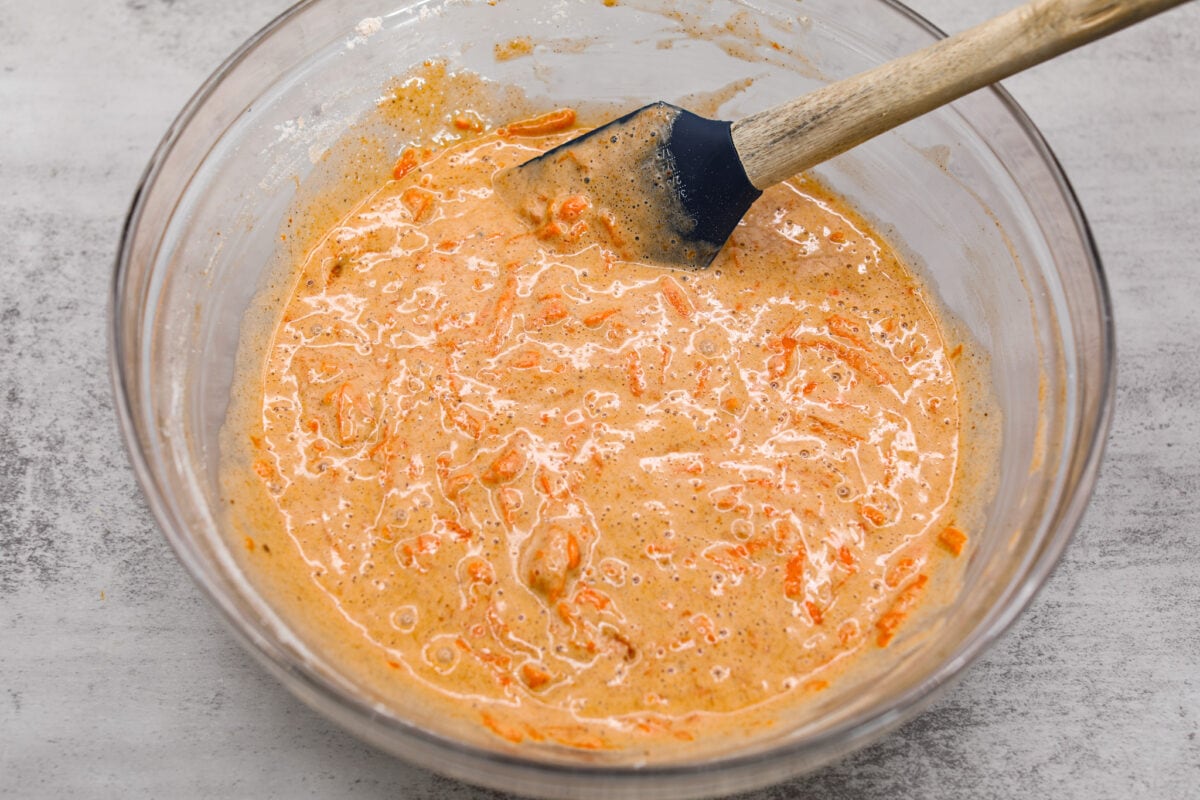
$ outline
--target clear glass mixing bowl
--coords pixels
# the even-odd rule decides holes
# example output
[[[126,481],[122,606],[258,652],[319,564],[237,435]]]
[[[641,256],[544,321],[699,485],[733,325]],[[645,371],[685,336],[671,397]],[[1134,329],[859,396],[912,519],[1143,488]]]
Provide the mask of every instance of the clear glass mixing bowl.
[[[311,0],[296,5],[241,47],[190,101],[157,149],[133,202],[116,265],[112,302],[112,365],[121,424],[150,506],[183,564],[255,655],[298,696],[366,740],[420,764],[474,783],[534,795],[591,797],[632,790],[640,796],[687,797],[737,791],[784,780],[864,744],[916,714],[1011,624],[1049,575],[1076,526],[1094,485],[1112,406],[1114,353],[1110,304],[1095,248],[1067,181],[1033,124],[1001,89],[984,90],[857,149],[816,170],[827,183],[853,201],[910,258],[943,305],[990,355],[989,374],[1002,440],[997,464],[975,464],[993,492],[973,533],[960,596],[900,645],[885,671],[755,742],[681,761],[624,762],[617,756],[563,753],[487,744],[379,703],[297,635],[239,571],[218,516],[218,438],[230,397],[241,320],[276,262],[280,231],[301,186],[320,180],[336,142],[373,107],[385,82],[432,56],[524,90],[534,105],[552,107],[586,101],[598,108],[631,107],[657,99],[680,101],[706,93],[724,118],[735,118],[933,42],[941,33],[902,5],[886,0],[712,0],[685,3],[649,0],[498,0]],[[497,62],[492,47],[518,36],[529,36],[535,49],[527,56]],[[395,156],[400,140],[376,154],[376,169]]]

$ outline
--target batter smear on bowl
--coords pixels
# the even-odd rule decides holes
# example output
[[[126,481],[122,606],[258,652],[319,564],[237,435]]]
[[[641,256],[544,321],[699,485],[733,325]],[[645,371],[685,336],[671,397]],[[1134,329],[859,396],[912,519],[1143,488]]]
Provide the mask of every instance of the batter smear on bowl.
[[[954,524],[960,419],[953,356],[916,281],[886,244],[841,201],[805,177],[766,191],[709,270],[695,274],[622,260],[620,215],[583,195],[543,198],[518,215],[493,192],[492,175],[575,136],[573,112],[564,110],[433,151],[407,151],[387,183],[326,235],[301,264],[256,381],[252,415],[240,422],[251,465],[230,496],[254,521],[245,540],[249,569],[289,588],[299,609],[339,631],[335,661],[354,665],[381,693],[412,703],[449,703],[502,739],[602,750],[698,739],[765,719],[762,711],[804,702],[830,686],[853,658],[889,645],[967,539]]]

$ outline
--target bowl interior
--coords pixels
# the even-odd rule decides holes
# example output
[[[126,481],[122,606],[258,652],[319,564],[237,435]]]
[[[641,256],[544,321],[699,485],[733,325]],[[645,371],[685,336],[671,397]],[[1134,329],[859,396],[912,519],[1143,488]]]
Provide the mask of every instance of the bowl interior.
[[[385,171],[407,139],[428,131],[379,126],[370,115],[386,83],[432,57],[523,93],[495,93],[496,115],[510,102],[538,109],[572,104],[593,120],[661,98],[731,120],[930,43],[936,33],[902,6],[879,0],[745,0],[715,0],[686,4],[629,0],[611,6],[598,0],[439,2],[316,0],[296,7],[240,50],[190,103],[156,155],[133,207],[118,266],[114,300],[114,365],[123,422],[150,503],[182,561],[258,655],[300,695],[370,740],[469,780],[539,793],[584,791],[620,779],[677,796],[760,785],[814,766],[906,719],[1008,625],[1044,580],[1078,520],[1090,490],[1107,421],[1112,364],[1110,315],[1101,273],[1084,224],[1052,156],[1019,110],[1000,91],[982,91],[839,157],[815,172],[851,201],[912,263],[977,355],[982,379],[972,392],[976,426],[999,437],[998,453],[979,448],[974,483],[979,514],[969,523],[973,543],[956,604],[933,612],[889,653],[886,671],[830,696],[785,727],[733,753],[711,754],[705,764],[653,764],[636,771],[618,760],[543,752],[508,752],[481,739],[450,742],[436,720],[396,714],[322,658],[243,577],[220,526],[219,441],[237,365],[243,319],[278,274],[283,225],[310,197],[354,168],[367,184]],[[496,60],[494,46],[528,36],[534,51],[520,59]],[[372,146],[347,149],[344,138],[352,130],[370,129]]]

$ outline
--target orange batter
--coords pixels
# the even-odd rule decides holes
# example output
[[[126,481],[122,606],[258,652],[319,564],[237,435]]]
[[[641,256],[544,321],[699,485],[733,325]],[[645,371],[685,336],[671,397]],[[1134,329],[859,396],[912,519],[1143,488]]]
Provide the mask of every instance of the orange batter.
[[[710,270],[694,274],[619,260],[620,219],[606,232],[586,229],[605,214],[580,197],[554,198],[534,229],[492,193],[493,174],[564,141],[574,114],[561,113],[426,154],[406,152],[390,181],[326,236],[303,262],[257,381],[253,418],[239,421],[255,475],[230,496],[253,521],[249,570],[284,585],[297,612],[339,631],[331,657],[400,705],[449,703],[509,741],[549,741],[584,748],[623,748],[719,735],[769,708],[798,703],[829,685],[852,656],[888,645],[923,594],[939,559],[960,553],[966,537],[952,525],[960,412],[955,377],[937,323],[912,277],[885,244],[839,200],[804,178],[767,190]]]

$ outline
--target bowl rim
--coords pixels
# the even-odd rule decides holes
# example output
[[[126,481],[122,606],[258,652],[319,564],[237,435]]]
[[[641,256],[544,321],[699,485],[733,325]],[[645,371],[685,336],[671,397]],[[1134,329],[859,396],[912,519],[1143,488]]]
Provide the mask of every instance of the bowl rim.
[[[1096,242],[1074,189],[1056,155],[1030,117],[1002,85],[994,84],[981,91],[991,93],[1011,116],[1049,172],[1079,234],[1100,313],[1102,368],[1096,418],[1090,430],[1077,430],[1085,445],[1073,492],[1061,494],[1045,524],[1056,533],[1047,537],[1021,578],[1009,584],[1012,602],[992,606],[970,633],[935,669],[883,707],[863,710],[807,739],[787,741],[751,753],[711,757],[700,763],[672,762],[644,766],[539,760],[452,739],[396,717],[381,716],[373,706],[320,676],[316,671],[289,658],[283,648],[243,616],[195,563],[181,521],[176,519],[140,442],[139,425],[131,406],[132,380],[122,359],[121,343],[137,323],[124,321],[119,312],[126,297],[133,242],[144,213],[147,196],[184,131],[223,80],[264,41],[310,7],[326,0],[299,0],[248,38],[207,77],[174,118],[140,177],[123,224],[109,289],[107,331],[110,375],[115,410],[127,455],[155,522],[185,570],[245,648],[295,696],[344,727],[345,719],[330,712],[340,707],[361,720],[417,739],[427,746],[455,749],[461,756],[496,765],[566,777],[656,779],[732,771],[812,750],[837,754],[860,748],[920,713],[968,670],[1022,615],[1047,582],[1077,530],[1093,494],[1111,429],[1116,389],[1116,339],[1112,299]],[[948,34],[899,0],[876,0],[938,40]]]

